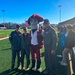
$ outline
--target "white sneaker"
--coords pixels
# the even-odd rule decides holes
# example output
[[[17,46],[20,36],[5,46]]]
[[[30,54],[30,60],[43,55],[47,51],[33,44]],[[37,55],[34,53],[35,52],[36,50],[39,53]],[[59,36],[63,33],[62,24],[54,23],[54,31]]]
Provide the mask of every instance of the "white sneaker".
[[[21,70],[21,64],[18,68],[18,70]]]
[[[61,55],[57,55],[57,57],[61,58],[63,56]]]
[[[37,71],[36,70],[35,66],[34,68],[32,68],[33,71]]]
[[[42,68],[38,68],[37,70],[38,72],[42,72]]]
[[[23,67],[22,70],[25,70],[25,67]]]
[[[59,63],[64,66],[68,66],[66,65],[68,64],[62,61]]]
[[[28,71],[30,68],[29,67],[24,70]]]

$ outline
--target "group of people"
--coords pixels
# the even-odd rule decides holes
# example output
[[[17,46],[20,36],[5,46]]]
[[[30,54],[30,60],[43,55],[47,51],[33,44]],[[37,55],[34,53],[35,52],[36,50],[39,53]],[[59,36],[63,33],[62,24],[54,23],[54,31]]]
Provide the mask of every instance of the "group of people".
[[[37,14],[33,14],[33,15],[29,17],[28,22],[29,25],[31,25],[31,30],[29,34],[28,31],[27,27],[25,27],[23,28],[24,32],[23,35],[20,31],[20,26],[18,25],[16,25],[16,30],[11,32],[9,39],[11,44],[12,50],[12,63],[11,67],[12,71],[14,69],[16,54],[18,58],[17,65],[17,67],[18,69],[21,64],[21,69],[24,69],[26,67],[26,70],[29,70],[30,60],[30,52],[31,54],[32,59],[31,62],[32,60],[32,65],[30,69],[33,70],[41,71],[41,66],[40,68],[41,64],[41,51],[42,53],[41,49],[42,49],[44,45],[45,51],[45,59],[46,69],[45,73],[54,73],[55,61],[54,62],[55,57],[56,41],[56,35],[55,31],[50,25],[50,23],[48,19],[43,19],[43,17],[41,17],[41,16]],[[41,22],[44,21],[43,25],[43,29],[40,28],[42,27],[38,27],[39,22]],[[24,56],[26,56],[27,64],[26,62],[26,66],[24,63]],[[24,68],[24,64],[25,66]]]
[[[64,28],[65,28],[59,31],[59,34],[58,34],[59,35],[58,38],[59,38],[60,43],[58,43],[59,44],[60,48],[59,48],[62,54],[62,61],[60,62],[61,65],[63,65],[63,66],[68,66],[68,64],[69,62],[68,62],[69,57],[68,57],[69,52],[71,54],[72,68],[73,68],[73,71],[75,73],[75,66],[74,63],[75,63],[75,53],[74,52],[75,50],[74,47],[75,47],[75,27],[73,25],[70,24],[67,25],[67,27]],[[64,30],[65,29],[65,30]]]
[[[40,72],[41,70],[41,52],[42,52],[41,50],[44,46],[45,51],[44,49],[45,56],[44,54],[45,60],[45,65],[46,69],[44,73],[45,74],[56,75],[55,70],[56,70],[55,65],[56,52],[57,38],[56,32],[53,27],[50,26],[50,23],[48,19],[43,19],[43,17],[41,17],[41,16],[37,14],[33,14],[33,15],[29,17],[28,22],[29,25],[31,25],[31,30],[29,34],[28,31],[27,27],[24,27],[23,29],[24,33],[22,34],[20,31],[20,26],[18,25],[16,25],[16,30],[11,32],[9,39],[11,44],[12,50],[12,63],[11,67],[12,71],[14,69],[16,54],[18,58],[17,65],[17,67],[18,69],[21,64],[21,69],[31,70],[35,70]],[[67,37],[64,49],[65,52],[63,52],[63,61],[66,60],[64,57],[64,56],[66,52],[69,48],[70,51],[70,48],[74,47],[74,43],[73,45],[70,43],[74,42],[70,39],[72,38],[68,38],[72,33],[71,34],[69,30],[68,33],[66,37]],[[32,64],[31,68],[29,67],[30,63],[30,54],[31,52]],[[43,28],[39,27],[39,23],[42,22],[43,22],[43,27],[41,27]],[[24,56],[26,56],[26,63],[25,65],[24,63]],[[67,40],[71,40],[73,42],[71,42]],[[72,28],[69,29],[72,31]],[[70,25],[69,27],[71,27]],[[24,68],[24,64],[25,66]]]

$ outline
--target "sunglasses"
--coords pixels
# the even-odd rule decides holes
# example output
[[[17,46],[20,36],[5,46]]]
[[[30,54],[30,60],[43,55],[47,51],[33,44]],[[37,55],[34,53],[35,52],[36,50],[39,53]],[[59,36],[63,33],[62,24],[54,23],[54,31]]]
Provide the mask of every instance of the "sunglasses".
[[[43,24],[48,24],[48,22],[44,22]]]

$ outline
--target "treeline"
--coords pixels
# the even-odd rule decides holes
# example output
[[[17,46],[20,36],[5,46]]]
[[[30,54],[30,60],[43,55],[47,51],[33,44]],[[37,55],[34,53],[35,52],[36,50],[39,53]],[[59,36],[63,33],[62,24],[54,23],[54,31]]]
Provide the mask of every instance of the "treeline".
[[[2,23],[1,22],[0,27],[6,27],[8,29],[15,29],[17,24],[19,23],[13,23],[9,22],[7,23]],[[25,26],[25,23],[19,24],[21,26],[21,28]]]

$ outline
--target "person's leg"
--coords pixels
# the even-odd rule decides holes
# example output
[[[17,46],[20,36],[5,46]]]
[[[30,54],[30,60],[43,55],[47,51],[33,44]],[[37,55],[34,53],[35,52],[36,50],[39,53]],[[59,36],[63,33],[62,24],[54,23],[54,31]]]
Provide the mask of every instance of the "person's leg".
[[[17,51],[17,59],[18,57],[17,64],[17,69],[20,65],[20,51]]]
[[[54,54],[49,56],[52,57],[50,59],[51,65],[50,63],[51,67],[51,73],[52,75],[56,75],[56,60],[55,62],[56,58],[56,55]]]
[[[51,63],[49,63],[50,59],[49,61],[50,57],[49,56],[50,54],[48,50],[45,50],[45,57],[44,55],[45,63],[46,71],[43,73],[45,74],[49,73],[49,68],[50,68],[49,64]]]
[[[24,61],[25,51],[23,49],[21,52],[21,61],[22,69],[24,66]]]
[[[31,45],[31,51],[32,61],[32,65],[31,69],[35,67],[36,57],[34,48],[36,47],[33,45]]]
[[[26,57],[27,63],[26,68],[29,68],[30,62],[30,49],[27,49],[26,52]]]
[[[65,63],[67,63],[67,58],[66,58],[69,51],[69,49],[65,48],[62,53],[63,57],[62,61]]]
[[[37,65],[36,69],[39,69],[41,65],[41,49],[37,48],[39,47],[37,45],[35,48],[37,60]]]
[[[15,61],[16,55],[16,51],[14,50],[12,50],[12,62],[11,69],[14,69]]]

